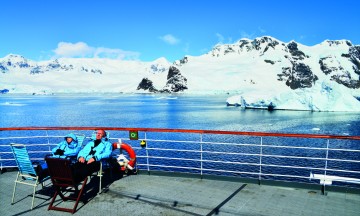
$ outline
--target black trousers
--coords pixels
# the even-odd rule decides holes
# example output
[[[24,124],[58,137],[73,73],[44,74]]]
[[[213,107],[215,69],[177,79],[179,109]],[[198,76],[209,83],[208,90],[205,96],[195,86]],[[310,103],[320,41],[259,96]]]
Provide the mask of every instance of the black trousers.
[[[83,179],[87,176],[91,175],[91,174],[100,170],[100,162],[98,161],[96,161],[89,164],[86,163],[88,162],[83,163],[77,162],[73,165],[73,170],[77,179]]]
[[[38,164],[35,169],[36,172],[38,176],[40,181],[44,178],[48,176],[49,176],[49,172],[47,166],[47,164],[45,163],[41,164]]]

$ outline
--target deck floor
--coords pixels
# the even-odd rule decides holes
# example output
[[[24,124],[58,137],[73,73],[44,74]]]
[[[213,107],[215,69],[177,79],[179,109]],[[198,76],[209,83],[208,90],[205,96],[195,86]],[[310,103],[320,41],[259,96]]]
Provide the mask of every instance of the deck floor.
[[[85,202],[80,202],[77,211],[74,215],[129,215],[166,215],[170,216],[191,215],[222,215],[226,216],[235,215],[255,216],[268,215],[284,216],[311,215],[340,215],[360,215],[360,195],[347,193],[330,192],[325,196],[318,191],[285,187],[279,187],[227,181],[193,178],[139,174],[124,177],[110,183],[108,189],[97,195],[98,183],[98,177],[92,178],[86,186]],[[30,211],[32,187],[20,185],[15,198],[15,203],[11,206],[11,200],[16,171],[11,171],[0,174],[0,183],[1,187],[0,194],[0,215],[71,215],[70,213],[47,210],[52,192],[51,187],[43,189],[39,185],[35,200],[34,209]],[[63,202],[58,198],[56,202],[61,206],[73,204],[71,201]]]

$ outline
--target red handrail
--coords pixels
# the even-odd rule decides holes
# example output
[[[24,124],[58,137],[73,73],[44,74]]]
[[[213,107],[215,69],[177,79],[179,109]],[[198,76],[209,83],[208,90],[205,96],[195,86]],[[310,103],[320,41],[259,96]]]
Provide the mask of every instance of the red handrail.
[[[310,138],[337,139],[360,140],[360,136],[344,136],[336,135],[314,134],[304,134],[282,133],[258,132],[231,131],[213,130],[207,130],[185,129],[179,129],[157,128],[134,128],[112,127],[8,127],[4,128],[0,128],[0,131],[28,130],[94,130],[101,129],[113,131],[132,131],[155,132],[171,132],[188,133],[211,134],[229,134],[236,135],[259,136],[282,137]]]

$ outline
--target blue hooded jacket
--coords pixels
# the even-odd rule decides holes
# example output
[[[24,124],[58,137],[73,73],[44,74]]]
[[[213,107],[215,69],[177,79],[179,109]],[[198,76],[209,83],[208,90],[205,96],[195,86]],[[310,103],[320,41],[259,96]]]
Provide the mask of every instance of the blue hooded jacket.
[[[109,158],[112,152],[112,145],[108,140],[107,142],[107,138],[102,138],[100,143],[95,147],[94,148],[95,143],[93,142],[96,140],[92,140],[86,144],[86,146],[82,149],[81,150],[78,155],[77,158],[78,160],[81,156],[82,157],[87,161],[93,158],[97,161],[101,161],[100,160],[105,158]],[[90,154],[94,152],[96,153],[92,154]]]
[[[56,147],[52,149],[53,157],[65,158],[66,157],[76,157],[79,152],[81,148],[81,147],[78,143],[78,141],[76,135],[72,133],[70,133],[64,137],[64,141],[60,142]],[[54,155],[54,154],[58,149],[63,150],[64,150],[64,154],[62,156],[58,155]],[[68,144],[66,140],[69,137],[73,139],[71,143]]]

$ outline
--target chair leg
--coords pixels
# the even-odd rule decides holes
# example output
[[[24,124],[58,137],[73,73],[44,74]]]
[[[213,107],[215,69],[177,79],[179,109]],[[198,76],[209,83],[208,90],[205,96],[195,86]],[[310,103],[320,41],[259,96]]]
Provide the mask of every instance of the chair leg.
[[[69,212],[73,214],[75,213],[79,202],[84,191],[85,186],[87,182],[88,178],[86,177],[83,182],[80,190],[76,198],[64,197],[64,196],[61,191],[61,188],[57,186],[56,185],[56,190],[51,202],[48,208],[48,210],[53,210]],[[74,200],[75,202],[73,208],[69,208],[53,206],[53,204],[57,196],[58,194],[64,201],[69,200]]]
[[[97,175],[100,179],[99,180],[99,190],[98,194],[101,194],[103,192],[102,187],[102,179],[104,175],[102,161],[100,164],[100,170],[99,170]],[[110,179],[114,178],[113,177],[112,171],[112,167],[110,163],[110,161],[108,166],[110,167],[108,168],[110,171]]]
[[[46,180],[45,182],[44,180],[41,184],[42,190],[44,188]]]
[[[15,181],[13,193],[11,205],[12,204],[14,203],[15,194],[16,190],[17,182],[19,178],[20,173],[18,171],[17,176],[17,177]]]
[[[34,187],[33,192],[32,203],[31,210],[32,210],[34,205],[34,201],[36,190],[37,184],[35,184]]]
[[[109,165],[110,169],[109,167],[110,171],[110,180],[114,179],[113,178],[113,169],[112,164]]]
[[[76,202],[73,209],[72,213],[75,213],[77,207],[80,200],[81,196],[83,193],[84,188],[87,182],[88,178],[86,178],[83,182],[83,183],[79,192],[78,196],[76,200]]]
[[[98,175],[100,179],[99,180],[99,190],[98,194],[101,194],[102,190],[102,186],[101,188],[102,182],[102,174],[101,173]]]
[[[103,174],[102,167],[102,163],[100,163],[100,170],[98,171],[99,183],[99,190],[98,194],[101,194],[102,192],[102,178]]]
[[[58,190],[56,189],[55,188],[55,192],[51,201],[49,205],[48,210],[52,209],[53,205],[54,202],[58,194]]]

